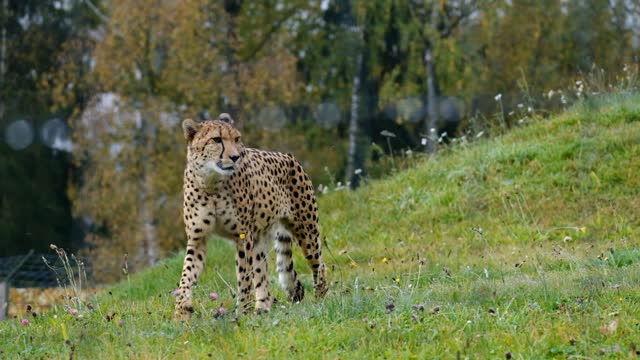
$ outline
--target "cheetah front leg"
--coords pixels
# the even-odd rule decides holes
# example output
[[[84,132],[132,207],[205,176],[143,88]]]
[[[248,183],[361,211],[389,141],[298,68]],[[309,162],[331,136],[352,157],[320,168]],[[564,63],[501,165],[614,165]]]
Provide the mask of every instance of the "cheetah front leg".
[[[253,257],[249,257],[249,266],[252,266],[253,272],[253,284],[256,296],[256,301],[255,308],[257,313],[269,312],[271,310],[272,300],[269,289],[267,255],[269,242],[264,233],[258,237],[256,239],[253,250]]]
[[[189,319],[194,311],[192,300],[192,287],[197,281],[204,267],[204,263],[206,256],[206,236],[204,236],[201,228],[196,228],[190,229],[188,226],[187,231],[188,240],[186,253],[181,278],[179,284],[178,294],[176,294],[176,301],[174,317],[179,320],[184,320]]]
[[[236,312],[238,316],[248,312],[252,306],[252,296],[254,272],[252,271],[253,259],[253,251],[254,241],[252,232],[241,233],[236,243],[237,252],[236,253],[236,273],[238,290],[237,295],[237,307]]]

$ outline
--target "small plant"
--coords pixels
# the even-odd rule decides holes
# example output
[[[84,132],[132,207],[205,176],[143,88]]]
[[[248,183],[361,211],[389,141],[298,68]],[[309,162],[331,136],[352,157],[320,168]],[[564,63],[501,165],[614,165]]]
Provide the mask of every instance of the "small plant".
[[[68,255],[64,249],[52,244],[49,247],[56,252],[59,261],[62,267],[53,265],[43,257],[42,258],[47,267],[53,271],[56,275],[56,279],[60,287],[67,290],[67,294],[64,298],[66,303],[64,307],[66,311],[75,316],[80,309],[88,308],[82,299],[83,289],[87,282],[86,270],[84,262],[77,259],[74,254]]]

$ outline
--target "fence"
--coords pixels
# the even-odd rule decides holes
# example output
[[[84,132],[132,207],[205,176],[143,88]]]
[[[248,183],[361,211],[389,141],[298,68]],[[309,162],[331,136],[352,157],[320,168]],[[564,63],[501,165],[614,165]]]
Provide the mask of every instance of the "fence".
[[[0,320],[6,319],[8,313],[11,294],[11,288],[50,288],[57,287],[62,281],[56,276],[63,267],[60,260],[56,254],[36,254],[31,250],[27,255],[18,256],[4,257],[0,258]]]

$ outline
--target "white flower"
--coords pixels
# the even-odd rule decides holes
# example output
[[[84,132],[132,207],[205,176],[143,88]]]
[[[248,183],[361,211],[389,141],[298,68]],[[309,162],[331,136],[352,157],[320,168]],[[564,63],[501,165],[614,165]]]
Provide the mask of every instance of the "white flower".
[[[422,138],[421,141],[421,145],[425,146],[427,143],[427,138]]]
[[[532,112],[533,110],[533,108],[529,106],[527,109],[528,112]]]
[[[484,133],[484,131],[480,131],[480,132],[476,134],[476,138],[480,138]]]
[[[555,94],[555,91],[553,90],[549,90],[548,94],[547,92],[547,96],[550,100]]]
[[[355,175],[360,175],[362,173],[362,169],[359,168],[354,171]]]
[[[495,101],[500,101],[502,97],[502,94],[500,93],[498,94],[494,97]]]
[[[524,105],[522,103],[518,103],[520,104],[517,104],[518,109],[519,108],[523,108]]]

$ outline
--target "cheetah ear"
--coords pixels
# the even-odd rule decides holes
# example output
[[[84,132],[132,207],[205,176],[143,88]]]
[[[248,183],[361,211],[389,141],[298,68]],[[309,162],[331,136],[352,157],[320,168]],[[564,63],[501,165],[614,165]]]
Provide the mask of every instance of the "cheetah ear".
[[[200,129],[202,125],[202,124],[195,121],[191,119],[185,119],[182,124],[182,126],[185,138],[187,142],[191,142],[196,134]]]
[[[219,116],[219,120],[225,122],[229,123],[230,125],[234,125],[234,121],[232,117],[227,113],[221,113]]]

